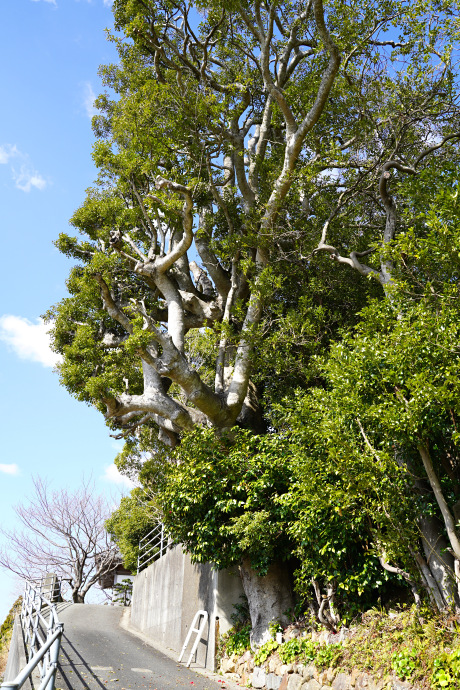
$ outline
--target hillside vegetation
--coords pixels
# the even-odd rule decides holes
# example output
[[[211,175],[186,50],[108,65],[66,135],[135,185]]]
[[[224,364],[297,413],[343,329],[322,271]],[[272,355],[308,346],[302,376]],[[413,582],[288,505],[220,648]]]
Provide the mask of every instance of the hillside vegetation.
[[[6,666],[9,648],[14,622],[15,616],[20,612],[22,604],[22,597],[19,597],[14,603],[0,628],[0,680],[2,679]]]

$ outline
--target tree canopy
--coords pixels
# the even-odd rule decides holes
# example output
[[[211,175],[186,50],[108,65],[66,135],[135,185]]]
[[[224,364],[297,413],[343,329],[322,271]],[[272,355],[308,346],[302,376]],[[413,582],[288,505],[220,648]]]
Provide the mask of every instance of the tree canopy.
[[[451,1],[365,0],[361,3],[316,0],[265,3],[244,1],[184,3],[180,0],[115,0],[113,8],[119,63],[100,68],[106,91],[96,102],[94,159],[100,175],[71,221],[79,236],[61,234],[57,247],[77,262],[68,279],[69,295],[49,311],[55,350],[63,356],[60,379],[72,394],[102,411],[114,436],[127,440],[120,462],[130,472],[141,465],[143,452],[181,461],[157,480],[158,504],[165,520],[196,558],[212,558],[217,565],[240,561],[267,578],[274,561],[296,555],[301,581],[328,592],[330,626],[336,623],[333,600],[341,586],[360,592],[380,581],[376,565],[408,582],[417,596],[420,583],[440,608],[459,597],[452,576],[460,561],[460,551],[452,505],[457,491],[457,341],[458,225],[456,177],[459,162],[458,47],[458,7]],[[212,510],[193,498],[195,491],[215,502]],[[261,494],[260,476],[267,482],[267,495]],[[319,539],[320,515],[327,525]],[[337,574],[345,568],[348,583]]]

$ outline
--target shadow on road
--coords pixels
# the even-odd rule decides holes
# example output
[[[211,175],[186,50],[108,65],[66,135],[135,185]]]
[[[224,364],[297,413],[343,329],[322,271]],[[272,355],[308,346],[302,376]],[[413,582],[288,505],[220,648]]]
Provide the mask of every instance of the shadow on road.
[[[65,658],[58,661],[58,671],[56,681],[56,688],[60,688],[63,690],[94,690],[94,684],[91,686],[87,684],[88,677],[85,677],[83,670],[90,676],[98,688],[106,688],[105,684],[102,683],[66,635],[64,634],[60,655]],[[70,649],[78,660],[73,659],[70,655],[69,651]],[[78,680],[79,686],[75,685]]]

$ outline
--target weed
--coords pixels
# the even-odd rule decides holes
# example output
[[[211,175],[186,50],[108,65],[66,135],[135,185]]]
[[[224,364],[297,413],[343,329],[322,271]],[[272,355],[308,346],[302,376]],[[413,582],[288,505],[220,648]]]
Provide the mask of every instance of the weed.
[[[412,677],[418,665],[417,653],[415,649],[407,650],[409,649],[402,649],[402,650],[393,654],[392,657],[391,666],[396,675],[403,680],[410,680]]]

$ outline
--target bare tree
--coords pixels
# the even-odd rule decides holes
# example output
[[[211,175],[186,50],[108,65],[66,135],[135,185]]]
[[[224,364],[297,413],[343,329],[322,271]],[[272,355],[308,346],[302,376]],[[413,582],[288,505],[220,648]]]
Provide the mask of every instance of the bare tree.
[[[0,529],[7,541],[0,549],[0,565],[23,578],[37,579],[47,572],[52,572],[68,581],[74,603],[83,603],[88,592],[104,575],[114,569],[119,561],[119,550],[111,542],[104,525],[110,514],[110,508],[105,498],[95,493],[92,482],[84,481],[81,487],[72,492],[65,489],[52,491],[44,480],[37,477],[34,481],[34,495],[26,505],[18,505],[14,510],[23,528],[11,530]]]

